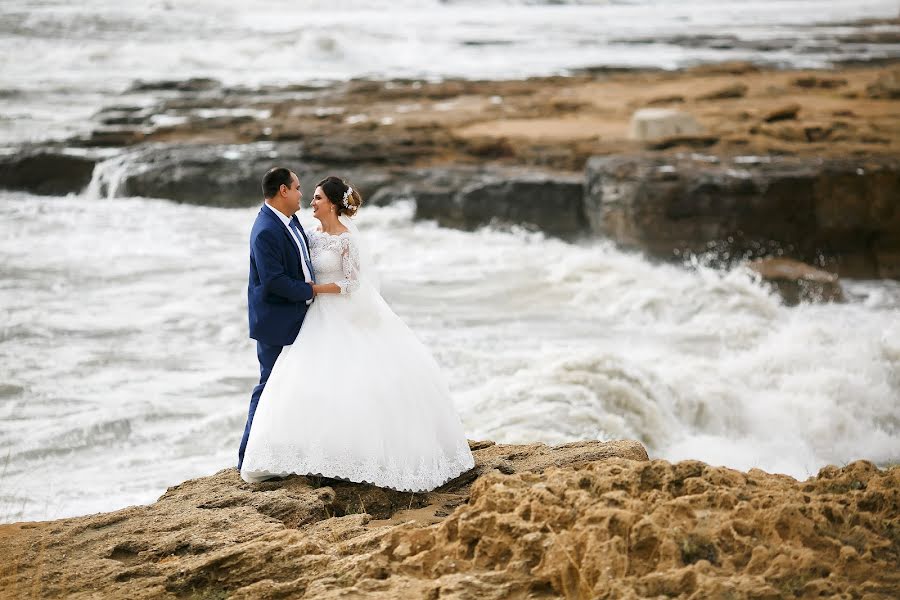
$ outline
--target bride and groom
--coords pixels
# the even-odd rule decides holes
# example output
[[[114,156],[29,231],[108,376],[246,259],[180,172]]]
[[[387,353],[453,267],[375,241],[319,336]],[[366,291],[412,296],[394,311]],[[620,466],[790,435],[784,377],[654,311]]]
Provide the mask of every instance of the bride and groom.
[[[298,175],[280,166],[269,170],[261,180],[265,200],[251,231],[248,300],[250,337],[256,340],[261,379],[252,392],[247,421],[239,449],[238,468],[244,481],[255,482],[289,474],[313,474],[407,491],[432,490],[474,466],[474,460],[438,366],[427,349],[381,298],[368,249],[351,219],[362,203],[359,193],[338,177],[328,177],[317,184],[311,206],[320,228],[306,233],[296,217],[302,197]]]

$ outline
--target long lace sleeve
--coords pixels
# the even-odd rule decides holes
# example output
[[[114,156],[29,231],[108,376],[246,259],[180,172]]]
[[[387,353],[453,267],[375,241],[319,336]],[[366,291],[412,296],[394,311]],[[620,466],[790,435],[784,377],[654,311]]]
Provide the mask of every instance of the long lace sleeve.
[[[341,260],[344,279],[335,283],[340,287],[341,294],[349,294],[354,292],[359,288],[360,260],[360,256],[359,249],[352,236],[342,236],[341,241]]]

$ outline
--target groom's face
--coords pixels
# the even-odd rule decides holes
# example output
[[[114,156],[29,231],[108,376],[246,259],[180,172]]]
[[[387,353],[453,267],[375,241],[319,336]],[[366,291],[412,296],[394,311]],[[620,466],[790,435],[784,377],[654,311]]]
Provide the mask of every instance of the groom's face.
[[[291,187],[285,191],[285,200],[287,205],[292,212],[293,213],[299,211],[302,198],[302,193],[300,190],[300,182],[298,176],[292,172],[292,180]]]

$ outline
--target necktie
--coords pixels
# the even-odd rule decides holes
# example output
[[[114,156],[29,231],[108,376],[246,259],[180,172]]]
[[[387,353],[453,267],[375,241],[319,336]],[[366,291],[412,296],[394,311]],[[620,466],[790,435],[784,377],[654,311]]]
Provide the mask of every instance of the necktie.
[[[305,263],[308,268],[309,273],[313,283],[316,283],[315,275],[308,255],[306,247],[303,241],[303,237],[295,221],[291,220],[289,224],[297,239]]]

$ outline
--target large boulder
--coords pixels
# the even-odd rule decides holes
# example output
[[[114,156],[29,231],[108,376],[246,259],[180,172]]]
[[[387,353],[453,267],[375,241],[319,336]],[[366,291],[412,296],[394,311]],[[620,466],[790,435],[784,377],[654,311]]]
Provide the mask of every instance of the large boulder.
[[[0,157],[0,188],[24,191],[44,195],[65,195],[71,193],[78,193],[85,189],[91,181],[96,159],[84,153],[66,149],[43,148],[32,150],[24,149],[9,155]]]
[[[586,169],[585,210],[592,231],[610,238],[624,246],[638,248],[656,256],[670,258],[681,252],[704,253],[715,247],[721,248],[723,257],[732,260],[777,252],[807,262],[821,264],[843,276],[900,278],[900,159],[884,158],[827,160],[771,157],[718,158],[693,154],[672,156],[635,155],[591,158]]]

